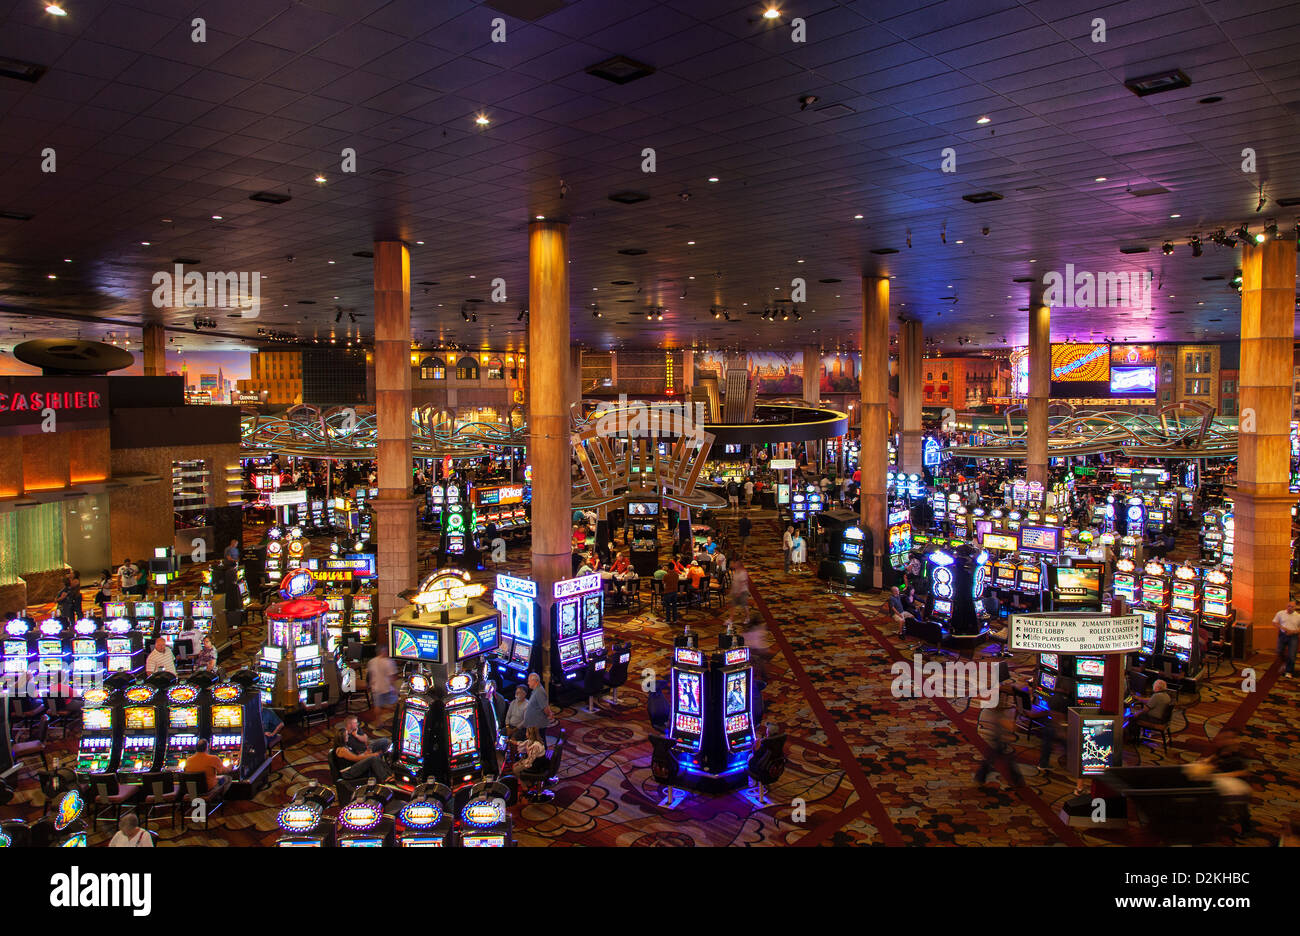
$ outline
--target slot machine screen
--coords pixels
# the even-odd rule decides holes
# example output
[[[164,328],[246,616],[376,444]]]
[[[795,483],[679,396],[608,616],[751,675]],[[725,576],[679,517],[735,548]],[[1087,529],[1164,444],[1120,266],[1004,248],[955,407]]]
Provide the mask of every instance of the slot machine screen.
[[[1213,617],[1228,617],[1228,610],[1227,589],[1220,586],[1206,586],[1204,594],[1204,611],[1206,615]]]
[[[512,655],[514,643],[514,637],[507,635],[503,635],[495,655],[502,660],[509,660]]]
[[[353,598],[353,611],[364,611],[368,612],[372,610],[372,596],[365,594],[356,594]]]
[[[598,593],[589,595],[583,597],[584,615],[583,629],[584,633],[601,629],[602,625],[601,608],[601,595]]]
[[[232,705],[224,705],[222,706],[214,706],[211,711],[212,717],[212,726],[214,730],[229,730],[242,728],[242,710],[240,706]]]
[[[952,612],[952,605],[951,601],[939,600],[934,601],[934,611],[938,614],[950,615]]]
[[[1077,695],[1079,700],[1095,700],[1099,701],[1102,697],[1102,692],[1103,688],[1101,683],[1080,681],[1077,685]]]
[[[1045,666],[1053,670],[1059,670],[1059,656],[1057,653],[1045,652],[1040,654],[1040,662]]]
[[[111,709],[104,707],[100,708],[83,708],[83,730],[96,731],[110,731],[112,726],[111,719]]]
[[[512,652],[511,660],[516,664],[525,667],[529,666],[531,658],[532,644],[522,640],[516,640]]]
[[[1098,677],[1102,677],[1104,673],[1104,661],[1099,659],[1078,657],[1076,660],[1076,676]]]
[[[581,644],[577,639],[559,644],[559,651],[560,661],[563,668],[571,668],[579,665],[582,661],[582,649]]]
[[[128,617],[127,608],[126,603],[106,603],[104,606],[104,614],[106,619],[122,619]]]
[[[155,709],[151,707],[130,707],[125,710],[125,729],[130,730],[153,730],[156,724]]]
[[[447,714],[449,749],[449,753],[452,758],[475,753],[477,749],[477,742],[475,728],[471,714],[454,713]]]
[[[498,646],[499,636],[499,619],[495,616],[489,618],[457,627],[455,633],[456,659],[461,660],[494,650]]]
[[[197,600],[192,602],[191,607],[191,613],[194,618],[211,618],[213,615],[212,602],[209,600]]]
[[[1037,568],[1022,566],[1018,568],[1020,588],[1025,590],[1038,591],[1040,586],[1041,574]]]
[[[1080,748],[1081,772],[1084,776],[1101,774],[1116,763],[1115,719],[1111,718],[1083,719],[1081,727],[1081,743]]]
[[[400,745],[400,750],[403,755],[413,758],[420,758],[423,753],[423,731],[426,712],[422,710],[413,710],[409,707],[404,714],[402,734]]]
[[[1144,625],[1142,628],[1142,641],[1144,650],[1149,651],[1153,649],[1156,641],[1156,627]]]
[[[177,706],[169,708],[168,726],[173,729],[190,728],[197,729],[198,725],[199,713],[197,706]]]
[[[151,619],[156,616],[156,605],[151,602],[137,602],[134,607],[134,615],[137,619],[142,618]]]
[[[1177,609],[1191,611],[1196,611],[1196,592],[1194,583],[1179,581],[1175,581],[1172,586],[1172,606]]]
[[[684,714],[694,716],[701,716],[700,700],[701,694],[701,675],[697,673],[685,672],[679,672],[677,683],[677,711],[679,715]]]
[[[729,716],[748,711],[748,670],[734,673],[728,673],[726,680],[725,715]]]
[[[589,657],[604,647],[603,632],[598,630],[592,633],[584,634],[582,640],[582,644],[585,655]]]
[[[181,618],[185,616],[183,601],[164,601],[162,604],[164,618]]]
[[[559,624],[559,638],[564,641],[578,636],[577,607],[576,602],[567,602],[560,605]]]
[[[996,586],[1000,588],[1013,588],[1016,580],[1016,570],[1015,566],[1003,564],[995,564],[995,574]]]
[[[1054,672],[1044,671],[1039,674],[1039,683],[1041,688],[1049,692],[1055,692],[1057,677]]]
[[[468,836],[462,836],[461,842],[463,847],[505,847],[505,840],[504,836],[498,835],[478,835]]]
[[[92,656],[96,654],[97,650],[96,641],[92,638],[79,638],[73,640],[73,654],[81,656]]]
[[[1188,633],[1167,632],[1165,636],[1166,647],[1171,648],[1176,655],[1185,658],[1190,654],[1192,643],[1192,635]]]

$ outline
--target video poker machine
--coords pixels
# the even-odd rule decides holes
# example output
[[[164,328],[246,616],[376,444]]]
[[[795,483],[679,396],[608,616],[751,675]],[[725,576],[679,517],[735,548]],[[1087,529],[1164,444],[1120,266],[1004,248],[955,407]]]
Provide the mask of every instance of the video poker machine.
[[[3,642],[0,647],[3,653],[3,675],[11,679],[28,674],[32,664],[32,655],[30,649],[29,639],[34,630],[35,624],[31,621],[21,617],[5,622],[4,629]]]
[[[96,636],[99,627],[95,620],[87,618],[76,621],[73,626],[71,669],[74,690],[97,681],[102,681],[106,667],[105,655]]]
[[[120,750],[118,727],[121,723],[121,713],[116,700],[117,690],[111,686],[87,690],[83,693],[82,724],[78,746],[77,773],[83,775],[112,772],[116,768]]]
[[[1138,602],[1138,576],[1136,563],[1133,559],[1121,558],[1115,561],[1115,568],[1112,580],[1112,594],[1116,597],[1124,597],[1131,605]]]
[[[186,760],[197,751],[199,741],[206,738],[205,726],[207,705],[206,690],[196,685],[181,683],[172,686],[165,690],[166,706],[166,742],[162,770],[176,772],[181,771]]]

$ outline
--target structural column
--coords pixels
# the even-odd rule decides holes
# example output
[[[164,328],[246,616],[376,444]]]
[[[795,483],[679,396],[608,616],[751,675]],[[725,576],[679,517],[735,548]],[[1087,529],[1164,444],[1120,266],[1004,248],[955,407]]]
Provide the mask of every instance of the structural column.
[[[143,330],[142,348],[143,352],[143,370],[144,376],[166,376],[166,335],[164,326],[160,323],[145,323]]]
[[[416,502],[412,495],[412,370],[410,364],[410,329],[409,252],[404,242],[382,241],[374,243],[375,399],[376,403],[378,496],[369,504],[373,510],[378,563],[377,618],[386,618],[406,605],[398,594],[415,586],[418,572],[416,545]]]
[[[906,473],[920,473],[922,469],[923,444],[921,394],[922,346],[922,326],[920,320],[907,319],[900,321],[898,380],[898,391],[901,431],[899,459],[901,470]]]
[[[1027,443],[1026,476],[1028,481],[1041,484],[1045,492],[1048,487],[1048,413],[1051,371],[1050,327],[1050,308],[1040,299],[1035,298],[1030,304],[1028,349],[1029,357],[1029,377],[1027,417]]]
[[[567,401],[574,417],[581,417],[582,413],[581,403],[583,394],[582,377],[582,349],[580,345],[574,345],[569,348],[568,370],[566,384]]]
[[[545,683],[549,684],[550,656],[550,620],[554,583],[572,575],[569,393],[573,357],[570,345],[569,288],[567,268],[567,223],[540,221],[529,224],[529,456],[532,467],[532,574],[537,584],[541,623],[539,629]]]
[[[802,398],[805,403],[811,406],[815,406],[819,404],[821,397],[820,383],[821,355],[820,347],[814,346],[805,346],[802,359],[803,377],[803,391]]]
[[[889,396],[889,281],[887,277],[865,276],[862,281],[863,296],[861,386],[861,428],[860,467],[861,525],[871,533],[873,557],[873,587],[883,587],[884,566],[888,555],[886,481],[888,466]]]
[[[1274,239],[1261,245],[1243,245],[1242,279],[1239,441],[1236,490],[1232,494],[1235,528],[1233,575],[1233,601],[1239,621],[1251,624],[1252,646],[1262,649],[1273,646],[1276,631],[1270,619],[1286,605],[1289,588],[1291,509],[1297,497],[1289,492],[1290,453],[1289,448],[1297,261],[1296,244]]]

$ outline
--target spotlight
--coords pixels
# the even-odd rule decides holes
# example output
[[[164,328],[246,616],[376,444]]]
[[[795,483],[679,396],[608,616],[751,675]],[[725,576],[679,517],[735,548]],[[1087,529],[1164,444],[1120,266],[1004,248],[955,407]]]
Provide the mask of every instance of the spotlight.
[[[470,320],[470,316],[466,308],[467,307],[462,306],[460,313],[464,321],[469,322]]]
[[[721,317],[721,313],[716,306],[711,308],[711,312],[712,316],[715,320]]]
[[[1203,253],[1203,249],[1201,240],[1198,235],[1193,235],[1189,242],[1189,246],[1191,247],[1193,257],[1201,257]]]
[[[593,313],[593,317],[598,319],[603,317],[601,312],[597,304],[593,303],[592,305]]]
[[[647,310],[645,317],[648,321],[653,319],[653,310]]]
[[[1167,241],[1162,244],[1161,249],[1162,254],[1167,256],[1172,254],[1174,251],[1174,246],[1172,242]]]
[[[1264,235],[1269,238],[1274,239],[1278,239],[1279,235],[1278,226],[1276,220],[1270,219],[1264,230]]]
[[[657,320],[662,321],[663,319],[663,314],[665,310],[661,308],[658,312],[657,316]]]
[[[1249,240],[1251,237],[1247,225],[1243,223],[1233,233],[1238,240],[1245,241]]]
[[[339,323],[341,320],[343,315],[343,311],[340,307],[336,307],[335,323]]]
[[[525,307],[525,309],[521,309],[517,316],[516,322],[521,321],[528,315],[528,311]]]
[[[477,315],[476,311],[471,314],[471,321],[475,323],[478,321]]]
[[[1268,201],[1262,190],[1262,184],[1261,186],[1259,198],[1256,209],[1257,212],[1261,211]]]

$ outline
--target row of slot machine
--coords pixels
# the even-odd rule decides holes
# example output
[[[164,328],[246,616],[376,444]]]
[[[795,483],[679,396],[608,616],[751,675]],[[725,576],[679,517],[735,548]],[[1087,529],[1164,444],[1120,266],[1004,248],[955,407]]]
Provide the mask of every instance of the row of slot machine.
[[[1001,593],[1028,595],[1033,603],[1041,605],[1044,582],[1043,561],[1041,557],[1029,554],[1011,554],[993,561],[991,565],[991,576],[989,585]]]
[[[473,485],[470,489],[470,497],[474,515],[474,534],[482,546],[488,546],[483,540],[488,525],[494,525],[499,534],[508,535],[520,533],[530,528],[531,487],[521,484],[483,486]]]
[[[324,625],[328,636],[327,649],[337,651],[354,640],[367,644],[374,643],[374,605],[375,595],[373,591],[360,591],[355,593],[326,591],[323,596],[327,609],[324,616]]]
[[[276,843],[278,847],[505,847],[516,845],[512,837],[512,821],[499,783],[488,781],[476,786],[458,811],[451,790],[438,783],[423,784],[415,789],[412,797],[391,815],[385,812],[383,801],[363,797],[342,807],[331,822],[325,818],[322,806],[307,796],[296,799],[277,814],[277,821],[282,833]]]
[[[199,674],[184,682],[174,682],[165,674],[140,682],[121,676],[111,677],[103,687],[87,690],[83,696],[82,721],[76,770],[79,775],[113,772],[131,774],[181,770],[202,740],[208,743],[209,753],[219,758],[235,779],[247,778],[265,761],[265,739],[260,718],[259,696],[250,678],[235,677],[237,681],[217,683]]]
[[[990,568],[990,557],[987,550],[974,554],[936,549],[926,555],[925,570],[931,598],[928,617],[960,637],[979,634],[983,628],[977,616],[982,610],[982,599],[989,584]]]
[[[710,654],[700,649],[697,634],[689,632],[675,639],[670,683],[671,707],[667,736],[674,741],[674,753],[679,769],[689,778],[720,778],[743,779],[747,761],[752,751],[756,734],[754,672],[750,652],[743,639],[729,627],[726,633],[719,635],[717,650]]]
[[[1094,707],[1100,705],[1103,695],[1104,656],[1075,655],[1044,652],[1039,654],[1032,692],[1037,707],[1050,707],[1053,696],[1063,696],[1071,706]]]
[[[798,490],[798,485],[792,490],[790,508],[792,522],[796,524],[807,523],[826,508],[820,487],[812,484],[804,484],[802,490]]]
[[[1162,656],[1176,673],[1194,673],[1199,667],[1201,631],[1211,643],[1230,645],[1230,629],[1235,620],[1235,611],[1232,607],[1232,583],[1230,571],[1224,567],[1202,568],[1185,563],[1175,564],[1153,560],[1140,567],[1132,560],[1119,559],[1112,577],[1112,593],[1127,599],[1136,614],[1143,618],[1141,662],[1146,663]]]
[[[310,550],[309,543],[301,526],[285,527],[272,526],[266,530],[265,555],[265,563],[264,568],[266,580],[270,583],[277,583],[289,572],[305,566]]]
[[[1234,514],[1230,508],[1216,508],[1203,512],[1200,536],[1200,545],[1201,557],[1206,561],[1228,567],[1232,567],[1235,548],[1235,527]]]
[[[182,634],[193,634],[195,652],[202,638],[210,633],[213,620],[213,602],[209,599],[104,603],[102,617],[81,618],[68,627],[60,620],[51,618],[39,623],[25,618],[17,618],[6,622],[0,650],[0,671],[8,675],[31,674],[60,675],[84,679],[115,672],[132,672],[141,668],[146,650],[160,636],[172,647]]]

